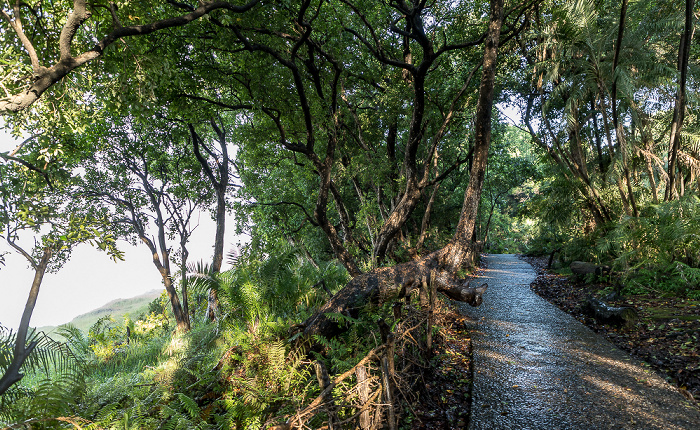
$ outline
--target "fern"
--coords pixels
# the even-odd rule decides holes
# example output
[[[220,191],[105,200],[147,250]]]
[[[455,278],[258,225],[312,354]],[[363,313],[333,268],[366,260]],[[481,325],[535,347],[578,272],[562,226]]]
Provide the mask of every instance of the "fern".
[[[200,418],[201,412],[199,407],[193,399],[182,393],[177,393],[176,395],[180,403],[183,408],[189,415],[190,419],[195,420]]]

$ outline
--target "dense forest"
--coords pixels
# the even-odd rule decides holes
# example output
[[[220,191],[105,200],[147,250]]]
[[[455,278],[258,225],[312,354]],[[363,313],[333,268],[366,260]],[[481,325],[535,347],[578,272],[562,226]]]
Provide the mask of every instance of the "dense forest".
[[[643,291],[700,299],[700,45],[695,34],[700,7],[695,0],[463,1],[388,0],[116,1],[0,1],[0,113],[3,126],[22,142],[13,150],[0,153],[0,236],[8,251],[21,254],[36,273],[32,285],[11,285],[27,290],[28,301],[19,327],[0,327],[0,424],[14,428],[395,428],[410,419],[415,381],[387,375],[429,367],[433,302],[447,298],[479,305],[481,291],[463,282],[482,252],[552,254],[564,263],[579,260],[612,266],[621,295]],[[89,245],[118,262],[124,241],[142,246],[162,278],[164,293],[144,314],[116,321],[104,317],[86,333],[67,324],[54,339],[31,329],[31,316],[45,272],[60,271],[75,247]],[[188,252],[192,238],[210,241],[214,254],[205,260]],[[198,214],[212,217],[217,226],[212,238],[197,237]],[[250,243],[234,250],[231,238],[238,233],[250,234]],[[419,340],[405,334],[428,321]],[[225,223],[232,212],[236,225]]]

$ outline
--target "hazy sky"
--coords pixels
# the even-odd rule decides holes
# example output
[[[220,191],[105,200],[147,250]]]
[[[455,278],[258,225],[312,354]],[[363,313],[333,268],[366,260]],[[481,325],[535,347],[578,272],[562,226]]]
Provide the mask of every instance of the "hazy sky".
[[[84,244],[77,247],[68,263],[59,272],[45,274],[31,322],[31,326],[57,325],[68,322],[76,316],[87,312],[117,298],[129,298],[151,290],[163,288],[160,275],[153,264],[148,250],[144,245],[135,247],[120,241],[120,247],[125,253],[125,261],[115,263],[104,253]],[[4,241],[0,239],[0,252],[11,251],[5,256],[6,266],[0,266],[0,324],[14,329],[18,327],[34,275],[26,259],[15,252]],[[200,214],[200,221],[191,241],[189,262],[202,260],[209,262],[213,251],[214,225],[209,213]],[[227,220],[226,251],[241,240],[233,235],[233,218]],[[17,144],[0,129],[0,152],[12,150]],[[32,239],[28,235],[22,238],[22,243],[31,244]]]

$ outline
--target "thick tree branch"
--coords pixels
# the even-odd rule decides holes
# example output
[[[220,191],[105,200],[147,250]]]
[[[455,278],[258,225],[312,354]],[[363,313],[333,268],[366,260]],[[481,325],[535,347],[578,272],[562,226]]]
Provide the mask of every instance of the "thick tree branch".
[[[60,60],[49,68],[41,67],[31,42],[22,40],[21,24],[18,28],[19,7],[15,7],[16,13],[13,28],[29,53],[35,73],[34,81],[27,89],[22,92],[0,100],[0,112],[24,110],[38,100],[46,90],[77,68],[99,57],[104,53],[105,49],[116,41],[125,37],[146,35],[164,29],[183,26],[215,10],[227,10],[234,13],[242,13],[248,11],[260,1],[252,0],[244,5],[236,5],[231,3],[218,1],[201,3],[194,11],[180,16],[168,18],[147,24],[122,27],[118,27],[104,37],[91,49],[75,57],[71,56],[71,43],[75,34],[85,20],[89,17],[89,13],[85,10],[85,1],[75,0],[74,5],[74,11],[70,14],[62,31],[59,42]],[[8,20],[7,14],[3,14],[4,19]]]

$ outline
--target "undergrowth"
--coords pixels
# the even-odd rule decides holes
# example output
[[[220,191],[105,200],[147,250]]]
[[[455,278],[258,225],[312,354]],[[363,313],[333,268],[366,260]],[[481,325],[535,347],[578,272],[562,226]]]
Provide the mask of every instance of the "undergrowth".
[[[333,318],[347,329],[342,336],[331,338],[318,337],[307,343],[293,333],[297,326],[347,282],[348,276],[342,267],[330,263],[315,265],[299,256],[293,249],[282,247],[268,255],[251,251],[236,257],[233,269],[219,274],[211,273],[206,266],[192,267],[189,287],[193,296],[215,288],[221,304],[221,314],[216,324],[194,317],[190,333],[173,332],[173,317],[158,298],[150,308],[151,313],[137,320],[102,318],[86,333],[68,324],[58,330],[63,342],[56,342],[42,334],[33,335],[45,339],[39,355],[24,368],[25,378],[3,397],[0,425],[15,429],[70,428],[97,429],[255,429],[296,419],[313,428],[319,428],[331,421],[349,426],[372,411],[371,420],[385,419],[388,412],[383,398],[381,360],[388,355],[386,333],[392,333],[398,368],[420,371],[430,365],[424,344],[426,311],[415,303],[402,303],[402,318],[395,318],[395,309],[388,305],[367,307],[356,319],[338,314]],[[395,377],[393,388],[407,405],[411,403],[416,379]],[[320,368],[328,372],[330,380],[346,374],[326,396],[318,374]],[[3,363],[11,356],[12,335],[4,330],[1,345]],[[360,385],[370,391],[367,396],[359,392],[357,371],[368,374]],[[204,316],[204,307],[195,308],[194,315]],[[313,404],[321,394],[324,399]]]
[[[617,285],[618,292],[625,294],[655,294],[661,296],[674,296],[700,299],[700,237],[697,233],[700,229],[700,196],[689,193],[681,199],[647,206],[635,217],[628,216],[587,234],[573,234],[552,238],[557,244],[539,245],[528,250],[534,255],[549,253],[555,250],[562,264],[567,266],[574,260],[586,261],[611,266],[614,274],[610,280]],[[545,234],[541,241],[545,241]]]

